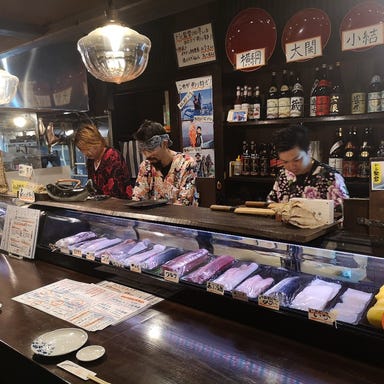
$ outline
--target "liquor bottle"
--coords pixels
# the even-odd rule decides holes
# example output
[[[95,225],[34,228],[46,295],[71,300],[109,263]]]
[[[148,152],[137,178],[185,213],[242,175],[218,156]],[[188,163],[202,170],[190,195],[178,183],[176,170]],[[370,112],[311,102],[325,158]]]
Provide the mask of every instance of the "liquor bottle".
[[[325,116],[329,115],[330,107],[330,85],[327,74],[327,65],[322,63],[322,70],[321,77],[315,91],[316,95],[316,116]]]
[[[310,116],[312,117],[316,116],[316,90],[319,80],[319,71],[320,73],[319,67],[316,67],[315,70],[314,81],[311,89],[310,98]]]
[[[236,94],[234,104],[234,109],[236,110],[240,110],[241,108],[242,101],[241,96],[241,88],[242,87],[238,86],[236,88]]]
[[[250,156],[248,143],[245,141],[243,141],[242,146],[242,170],[241,174],[244,176],[248,176],[250,173]]]
[[[248,87],[247,93],[248,111],[247,116],[248,120],[255,120],[254,107],[255,103],[254,102],[254,96],[252,91],[252,87]]]
[[[266,118],[269,119],[274,119],[278,118],[278,91],[276,79],[276,72],[272,72],[272,76],[270,85],[267,97],[267,105]]]
[[[344,114],[344,87],[341,76],[340,62],[336,62],[336,65],[333,71],[332,83],[330,95],[330,115],[340,115]]]
[[[371,79],[368,91],[367,98],[367,111],[368,113],[379,112],[381,111],[381,94],[383,89],[380,75],[376,74],[374,74]]]
[[[296,78],[295,82],[293,86],[291,95],[290,112],[290,117],[303,117],[304,115],[304,93],[302,84],[299,75],[297,75]]]
[[[296,81],[296,77],[294,71],[290,71],[289,74],[289,83],[288,81],[289,87],[289,89],[292,93],[293,87]]]
[[[372,128],[365,128],[362,138],[362,143],[360,147],[358,158],[357,175],[358,180],[368,180],[370,175],[370,158],[372,155]]]
[[[346,139],[346,143],[344,148],[343,165],[343,175],[346,180],[354,180],[357,175],[357,157],[356,142],[357,132],[356,128],[350,128]]]
[[[381,140],[377,150],[376,155],[378,157],[384,157],[384,140]]]
[[[336,170],[341,174],[343,174],[343,158],[344,150],[343,131],[341,127],[336,130],[336,134],[334,142],[331,147],[329,153],[329,155],[328,164]]]
[[[362,114],[366,113],[366,91],[362,85],[360,73],[357,71],[354,79],[353,84],[351,95],[351,114]]]
[[[278,162],[278,155],[274,144],[270,144],[269,147],[270,168],[269,171],[270,176],[275,177],[278,173],[279,169]]]
[[[241,109],[248,112],[248,108],[249,104],[248,99],[248,86],[246,85],[244,85],[243,90],[241,97]]]
[[[254,96],[253,100],[254,104],[254,118],[255,120],[259,120],[261,117],[261,101],[260,90],[259,86],[256,86],[254,90]]]
[[[254,176],[258,176],[259,174],[259,166],[258,162],[259,160],[257,152],[256,143],[253,141],[251,141],[250,146],[250,175]]]
[[[282,83],[280,89],[279,97],[278,102],[278,118],[288,118],[290,115],[290,96],[291,98],[289,87],[288,77],[288,73],[286,69],[284,69],[283,72],[282,79]]]
[[[267,144],[263,143],[260,146],[259,156],[260,160],[259,159],[260,168],[259,172],[260,176],[261,176],[265,177],[270,175],[270,161]]]

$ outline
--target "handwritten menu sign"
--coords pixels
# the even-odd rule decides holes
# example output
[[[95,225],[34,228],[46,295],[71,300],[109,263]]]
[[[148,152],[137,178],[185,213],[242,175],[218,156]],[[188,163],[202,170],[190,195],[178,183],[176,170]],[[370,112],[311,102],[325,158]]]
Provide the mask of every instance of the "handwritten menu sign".
[[[215,50],[211,23],[174,33],[174,38],[178,63],[178,67],[182,67],[197,64],[208,62],[216,60]]]
[[[40,213],[39,210],[13,206],[8,204],[5,218],[2,238],[0,248],[8,253],[19,257],[34,258]]]
[[[372,47],[373,46],[384,44],[384,31],[382,22],[377,24],[368,26],[361,28],[349,30],[342,31],[342,51],[352,50]]]
[[[322,49],[321,36],[317,36],[312,38],[293,42],[287,43],[285,45],[285,51],[286,59],[287,63],[292,62],[306,60],[310,59],[315,57],[322,56]]]

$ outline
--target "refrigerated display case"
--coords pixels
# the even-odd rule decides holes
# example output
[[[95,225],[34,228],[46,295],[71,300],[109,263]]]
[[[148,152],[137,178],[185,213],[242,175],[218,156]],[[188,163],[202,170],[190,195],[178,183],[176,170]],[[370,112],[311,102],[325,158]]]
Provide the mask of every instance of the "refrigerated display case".
[[[69,203],[37,202],[30,207],[42,211],[36,258],[140,289],[183,304],[308,343],[365,360],[379,357],[365,353],[365,347],[371,349],[383,342],[384,338],[381,322],[367,320],[367,311],[375,304],[377,295],[384,281],[384,262],[381,258],[364,254],[320,248],[309,242],[296,241],[301,236],[287,235],[292,228],[270,221],[271,226],[277,226],[276,239],[267,236],[257,225],[259,218],[244,218],[245,226],[249,226],[248,220],[254,220],[254,228],[244,231],[235,224],[227,213],[213,213],[209,209],[167,206],[144,210],[129,209],[123,201]],[[82,243],[80,233],[92,233],[91,240]],[[188,209],[192,210],[189,217],[183,216]]]

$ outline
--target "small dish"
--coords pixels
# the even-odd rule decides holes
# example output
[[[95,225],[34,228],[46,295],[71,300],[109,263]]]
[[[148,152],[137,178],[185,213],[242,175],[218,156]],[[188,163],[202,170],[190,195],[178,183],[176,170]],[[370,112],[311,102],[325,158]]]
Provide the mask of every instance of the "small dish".
[[[84,330],[77,328],[61,328],[41,335],[32,342],[31,347],[32,351],[37,354],[45,356],[58,356],[66,354],[74,351],[82,347],[86,342],[88,338],[88,334]]]
[[[80,361],[86,362],[95,360],[101,357],[105,354],[105,349],[103,346],[97,345],[90,345],[79,350],[76,354],[76,358]]]

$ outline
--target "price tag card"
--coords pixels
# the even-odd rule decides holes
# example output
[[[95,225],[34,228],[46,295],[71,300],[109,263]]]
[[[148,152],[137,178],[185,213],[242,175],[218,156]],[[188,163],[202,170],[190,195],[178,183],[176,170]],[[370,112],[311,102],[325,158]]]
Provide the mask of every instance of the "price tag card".
[[[325,311],[318,310],[310,308],[308,310],[308,319],[330,325],[333,325],[336,319],[335,313],[332,313]]]
[[[102,254],[101,257],[101,263],[106,264],[110,264],[110,259],[109,255]]]
[[[18,199],[25,202],[30,203],[36,202],[35,201],[35,194],[33,190],[31,189],[22,187],[22,188],[19,189],[18,194]]]
[[[93,252],[87,252],[86,255],[86,259],[89,260],[90,260],[94,261],[95,259],[95,253]]]
[[[60,250],[60,252],[64,254],[68,254],[69,256],[70,252],[68,247],[61,247]]]
[[[168,281],[175,282],[173,283],[178,283],[179,281],[179,277],[178,273],[173,271],[165,270],[164,273],[164,279]]]
[[[141,268],[140,264],[131,263],[130,266],[130,270],[134,272],[141,273]]]
[[[72,252],[73,255],[78,257],[82,257],[82,250],[80,249],[74,249]]]
[[[28,177],[26,178],[31,178],[33,173],[33,167],[31,165],[19,164],[19,176]]]
[[[218,283],[212,282],[208,282],[207,285],[207,291],[213,293],[221,295],[225,295],[224,294],[225,289],[223,285]]]
[[[265,296],[262,295],[258,296],[258,305],[269,308],[269,309],[278,310],[279,310],[280,306],[280,305],[279,301],[277,297]]]
[[[232,293],[232,297],[235,299],[243,301],[248,301],[248,297],[246,293],[239,291],[234,290]]]

